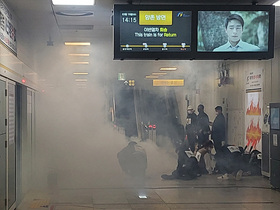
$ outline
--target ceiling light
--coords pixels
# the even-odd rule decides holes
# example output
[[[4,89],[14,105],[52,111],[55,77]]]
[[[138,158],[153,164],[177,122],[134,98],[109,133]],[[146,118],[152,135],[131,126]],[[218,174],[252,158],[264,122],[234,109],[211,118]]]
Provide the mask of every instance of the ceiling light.
[[[158,79],[160,77],[158,76],[148,75],[144,78],[149,79]]]
[[[68,46],[89,46],[90,44],[90,42],[65,42],[65,45]]]
[[[152,73],[152,75],[166,75],[168,73],[162,72],[156,72]]]
[[[280,1],[278,1],[273,4],[275,6],[280,6]]]
[[[177,69],[177,67],[162,67],[161,66],[160,71],[176,71]]]
[[[87,79],[75,79],[76,82],[87,82]]]
[[[53,4],[56,5],[93,5],[95,4],[95,0],[52,0]]]
[[[139,195],[138,197],[141,199],[147,199],[147,196],[145,195]]]
[[[77,75],[88,75],[90,73],[84,72],[75,72],[72,74]]]
[[[90,63],[88,62],[71,62],[71,64],[81,64],[88,65]]]
[[[75,56],[88,57],[90,55],[88,54],[67,54],[70,56]]]
[[[58,15],[65,16],[75,17],[79,17],[92,16],[93,14],[93,12],[87,11],[60,11],[55,13]],[[71,28],[71,26],[65,26],[61,25],[60,27],[59,25],[59,28],[64,27],[67,29]],[[83,28],[83,26],[80,27]],[[92,26],[91,26],[92,28],[94,27]]]

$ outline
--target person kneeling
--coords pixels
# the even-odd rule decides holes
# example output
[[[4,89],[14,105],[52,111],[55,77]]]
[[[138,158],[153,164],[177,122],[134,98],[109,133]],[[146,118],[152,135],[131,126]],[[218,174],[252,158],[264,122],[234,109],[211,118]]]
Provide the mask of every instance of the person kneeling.
[[[199,176],[201,175],[199,164],[199,162],[203,160],[204,155],[209,152],[210,152],[213,147],[213,141],[209,141],[204,144],[202,148],[198,149],[197,145],[194,152],[193,152],[189,150],[185,150],[184,148],[179,149],[178,152],[178,162],[176,170],[173,171],[171,175],[164,174],[160,177],[163,179],[169,180],[174,179],[178,179],[189,180],[194,179]]]

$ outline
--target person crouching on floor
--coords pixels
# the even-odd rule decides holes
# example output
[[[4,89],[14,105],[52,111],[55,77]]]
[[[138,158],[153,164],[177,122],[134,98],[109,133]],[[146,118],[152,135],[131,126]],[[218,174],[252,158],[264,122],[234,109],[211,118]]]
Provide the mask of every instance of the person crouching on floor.
[[[201,161],[203,161],[203,158],[205,154],[210,152],[212,149],[214,145],[212,141],[207,141],[199,150],[197,145],[196,144],[195,151],[193,152],[189,150],[185,150],[185,146],[184,148],[178,150],[178,161],[177,168],[173,171],[171,175],[163,174],[160,178],[168,180],[175,179],[190,180],[195,178],[201,175],[201,170],[199,166]]]

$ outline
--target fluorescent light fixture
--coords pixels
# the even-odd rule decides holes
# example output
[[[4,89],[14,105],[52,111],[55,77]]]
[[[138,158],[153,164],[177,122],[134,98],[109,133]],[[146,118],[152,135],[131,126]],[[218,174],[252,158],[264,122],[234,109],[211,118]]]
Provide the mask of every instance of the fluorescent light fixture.
[[[52,0],[53,4],[56,5],[82,5],[80,6],[85,5],[93,5],[95,4],[95,0]]]
[[[152,75],[166,75],[168,73],[162,72],[153,72]]]
[[[89,57],[89,54],[68,54],[69,56],[73,56],[84,57]]]
[[[161,66],[160,71],[176,71],[177,69],[177,67],[162,67]]]
[[[149,79],[158,79],[160,77],[158,76],[152,75],[148,75],[144,78]]]
[[[147,196],[143,195],[142,195],[137,196],[141,199],[147,199]]]
[[[65,45],[68,46],[89,46],[90,44],[90,42],[65,42]]]
[[[273,4],[275,6],[280,6],[280,1],[278,1]]]
[[[80,62],[71,62],[71,64],[81,64],[88,65],[90,63],[86,61],[82,61],[84,62],[78,61]]]
[[[88,75],[90,73],[84,72],[75,72],[72,74],[77,75]]]
[[[87,79],[75,79],[76,82],[87,82]]]

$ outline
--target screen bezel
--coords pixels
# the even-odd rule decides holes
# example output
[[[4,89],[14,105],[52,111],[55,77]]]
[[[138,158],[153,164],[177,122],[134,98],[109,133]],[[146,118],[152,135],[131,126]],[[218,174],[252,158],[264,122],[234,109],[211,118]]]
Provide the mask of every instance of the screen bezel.
[[[196,31],[196,38],[195,42],[196,48],[196,58],[199,59],[203,59],[206,57],[207,59],[216,60],[255,60],[270,59],[274,57],[274,37],[275,11],[275,7],[271,5],[253,5],[223,6],[215,6],[211,5],[206,7],[208,8],[206,9],[199,9],[197,6],[195,24],[198,28],[198,11],[265,11],[269,13],[269,22],[268,49],[267,51],[249,52],[205,52],[197,51],[197,28]]]
[[[275,6],[269,5],[209,5],[205,6],[191,5],[144,5],[122,4],[114,4],[114,59],[117,60],[131,59],[136,60],[263,60],[270,59],[274,57],[274,40],[275,10]],[[122,52],[120,49],[120,11],[124,10],[138,11],[141,10],[158,10],[181,11],[191,11],[191,50],[186,52],[151,52],[147,51],[143,52]],[[197,34],[198,20],[198,11],[267,11],[269,14],[269,26],[268,47],[268,51],[250,52],[197,52],[197,40],[198,32]]]

